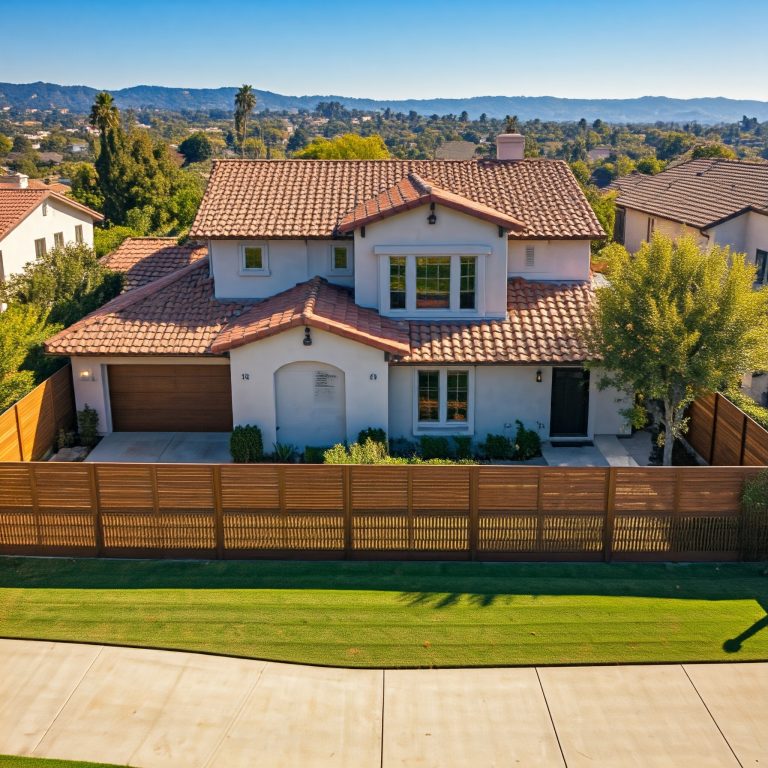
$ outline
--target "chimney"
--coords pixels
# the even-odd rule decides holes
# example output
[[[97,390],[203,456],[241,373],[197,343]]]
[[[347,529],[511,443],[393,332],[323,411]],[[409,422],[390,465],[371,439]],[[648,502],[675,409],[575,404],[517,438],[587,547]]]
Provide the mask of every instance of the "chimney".
[[[24,189],[28,188],[28,176],[20,173],[13,173],[6,176],[0,176],[0,186],[7,188],[20,189]]]
[[[496,140],[497,152],[497,159],[502,160],[520,160],[524,158],[525,140],[523,135],[516,133],[505,133],[497,136]]]

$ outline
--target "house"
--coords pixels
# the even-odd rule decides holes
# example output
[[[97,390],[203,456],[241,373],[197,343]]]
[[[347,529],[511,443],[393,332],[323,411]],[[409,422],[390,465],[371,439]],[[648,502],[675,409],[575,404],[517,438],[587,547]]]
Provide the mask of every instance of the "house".
[[[683,234],[693,235],[701,245],[728,245],[734,251],[746,253],[748,258],[757,265],[757,283],[761,285],[768,281],[768,163],[762,163],[720,159],[696,159],[670,168],[654,176],[635,174],[616,180],[611,187],[618,189],[615,238],[633,252],[657,230],[676,238]]]
[[[384,427],[391,438],[454,435],[483,440],[487,433],[514,435],[516,418],[548,439],[583,440],[597,433],[623,433],[626,398],[614,390],[599,390],[596,374],[585,369],[587,353],[580,333],[588,321],[596,281],[590,273],[590,241],[605,235],[566,164],[557,160],[523,159],[523,136],[500,135],[497,160],[447,161],[367,160],[217,160],[190,236],[206,243],[208,253],[126,292],[46,342],[47,353],[71,358],[78,409],[86,404],[98,410],[102,431],[226,431],[239,424],[258,424],[266,444],[289,443],[301,448],[354,440],[365,427]],[[151,245],[127,272],[155,257]]]
[[[100,214],[61,194],[41,182],[34,186],[29,186],[27,176],[19,174],[0,179],[0,279],[6,279],[22,270],[24,266],[53,248],[71,242],[93,245],[93,225],[104,218]]]
[[[473,158],[478,145],[469,141],[457,141],[449,141],[444,143],[435,150],[435,159],[442,160],[469,160]]]

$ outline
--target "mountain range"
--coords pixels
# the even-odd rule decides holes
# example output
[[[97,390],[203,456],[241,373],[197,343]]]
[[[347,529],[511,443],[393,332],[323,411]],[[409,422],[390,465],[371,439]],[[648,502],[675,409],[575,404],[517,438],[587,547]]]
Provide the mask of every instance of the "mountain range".
[[[583,118],[592,121],[597,118],[613,123],[636,122],[698,122],[706,124],[737,121],[744,115],[763,121],[768,121],[768,102],[711,97],[684,99],[650,96],[628,99],[575,99],[544,96],[480,96],[465,98],[452,98],[381,100],[330,95],[291,96],[255,89],[258,110],[313,110],[320,101],[338,101],[346,107],[369,111],[391,109],[396,112],[414,111],[423,115],[467,112],[472,119],[484,113],[489,117],[502,118],[507,115],[516,115],[522,120],[538,118],[544,121],[574,121]],[[158,86],[141,85],[111,91],[120,108],[152,108],[176,111],[189,110],[232,110],[236,87],[207,88],[174,88]],[[67,109],[74,113],[87,113],[99,89],[85,86],[70,86],[38,82],[29,84],[0,83],[0,108],[7,106],[19,109]]]

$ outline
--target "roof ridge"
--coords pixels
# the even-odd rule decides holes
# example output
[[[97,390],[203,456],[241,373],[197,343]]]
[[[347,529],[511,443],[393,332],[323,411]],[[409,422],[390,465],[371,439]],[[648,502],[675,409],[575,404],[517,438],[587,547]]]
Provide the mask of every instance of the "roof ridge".
[[[308,288],[308,293],[304,303],[304,308],[301,315],[302,320],[315,316],[315,308],[321,286],[325,282],[322,277],[316,275],[304,284]]]

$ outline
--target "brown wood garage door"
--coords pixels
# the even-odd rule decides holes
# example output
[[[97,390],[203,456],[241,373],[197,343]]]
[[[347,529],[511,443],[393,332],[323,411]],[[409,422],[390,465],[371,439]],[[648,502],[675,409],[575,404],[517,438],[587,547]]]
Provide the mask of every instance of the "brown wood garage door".
[[[113,431],[230,431],[232,427],[232,414],[230,370],[228,365],[108,365],[108,374]]]

